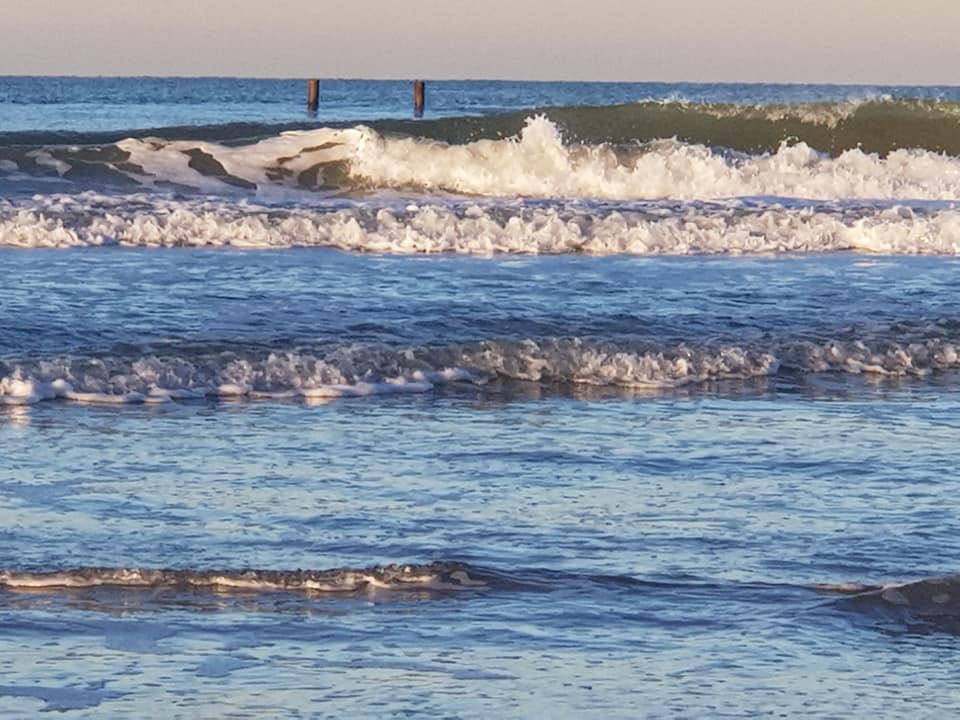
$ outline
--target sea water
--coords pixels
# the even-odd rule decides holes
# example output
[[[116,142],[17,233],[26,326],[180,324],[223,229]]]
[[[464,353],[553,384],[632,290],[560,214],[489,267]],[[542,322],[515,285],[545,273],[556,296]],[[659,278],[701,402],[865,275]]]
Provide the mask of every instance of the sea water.
[[[322,717],[429,714],[450,717],[722,717],[951,716],[960,704],[960,686],[951,667],[960,630],[956,496],[960,413],[960,163],[957,89],[496,83],[428,84],[428,117],[410,121],[407,84],[328,81],[320,117],[306,116],[294,81],[6,78],[0,91],[0,716],[16,718],[54,710],[66,717]]]

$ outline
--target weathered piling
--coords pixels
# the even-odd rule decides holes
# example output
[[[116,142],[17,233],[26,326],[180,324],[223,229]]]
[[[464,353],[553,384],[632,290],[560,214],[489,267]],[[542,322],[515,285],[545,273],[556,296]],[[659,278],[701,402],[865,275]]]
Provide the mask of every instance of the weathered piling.
[[[414,80],[414,116],[418,118],[422,117],[424,111],[425,101],[425,83],[421,80]]]
[[[307,97],[307,107],[309,111],[316,112],[319,104],[319,80],[315,79],[308,80]]]

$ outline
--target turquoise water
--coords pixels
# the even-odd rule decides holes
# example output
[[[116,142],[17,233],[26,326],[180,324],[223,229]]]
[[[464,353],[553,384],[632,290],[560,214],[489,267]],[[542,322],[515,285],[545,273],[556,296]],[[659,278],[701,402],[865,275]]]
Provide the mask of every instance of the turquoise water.
[[[960,702],[952,660],[958,648],[956,472],[960,434],[958,279],[950,188],[938,199],[883,194],[909,177],[905,167],[879,164],[885,184],[855,176],[877,194],[851,199],[849,175],[830,198],[785,194],[681,199],[679,183],[661,199],[604,199],[555,193],[459,193],[422,184],[261,196],[263,188],[123,187],[10,170],[4,182],[39,185],[0,204],[0,716],[237,718],[435,715],[447,717],[865,717],[950,715]],[[455,86],[464,94],[501,93],[496,108],[629,100],[636,87],[500,84]],[[96,112],[98,102],[143,91],[138,80],[65,81],[92,111],[73,131],[134,128],[157,116],[147,103]],[[561,183],[585,167],[558,163],[549,143],[520,156],[501,143],[482,167],[476,153],[447,166],[467,174],[492,167]],[[171,97],[158,126],[208,122],[194,112],[214,81],[162,80]],[[0,131],[29,129],[42,107],[35,84],[6,80]],[[301,83],[242,81],[251,105],[263,89],[268,110],[237,112],[245,122],[286,122],[278,107]],[[833,91],[829,88],[663,87],[662,92],[724,97],[747,91],[773,102]],[[763,172],[833,172],[838,166],[812,158]],[[204,145],[241,174],[255,151],[238,156]],[[406,86],[398,83],[396,104],[371,99],[383,112],[405,112]],[[351,122],[363,116],[358,99],[330,116]],[[932,174],[910,176],[918,192],[934,189]],[[633,232],[661,245],[615,245]],[[706,157],[690,145],[671,148],[672,157]],[[699,189],[713,159],[688,171]],[[168,176],[192,182],[185,160]],[[412,241],[437,243],[432,253],[411,248]],[[440,164],[454,156],[428,144]],[[893,592],[884,585],[925,581]]]

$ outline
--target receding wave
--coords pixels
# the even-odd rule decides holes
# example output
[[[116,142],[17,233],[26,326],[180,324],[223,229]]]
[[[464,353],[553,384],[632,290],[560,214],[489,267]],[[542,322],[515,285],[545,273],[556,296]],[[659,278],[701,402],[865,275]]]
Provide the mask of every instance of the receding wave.
[[[86,567],[32,572],[0,571],[0,587],[16,590],[85,589],[104,587],[129,590],[150,589],[204,590],[222,592],[267,592],[276,591],[324,594],[359,594],[375,591],[401,591],[414,590],[437,591],[476,590],[488,587],[488,576],[455,562],[437,562],[420,565],[391,565],[323,570],[213,570]]]
[[[467,343],[399,348],[384,345],[348,343],[281,348],[170,343],[101,354],[35,359],[0,359],[0,404],[28,404],[54,399],[99,403],[165,402],[209,397],[286,398],[320,401],[349,396],[428,392],[438,386],[460,383],[481,386],[495,380],[570,386],[629,388],[654,392],[712,382],[770,377],[780,373],[860,375],[891,378],[916,378],[960,370],[960,322],[949,319],[847,329],[829,338],[788,338],[749,343],[668,343],[640,339],[594,340],[581,338],[493,339]]]
[[[73,567],[43,570],[0,570],[0,604],[31,607],[30,597],[39,597],[46,608],[55,594],[81,602],[86,609],[112,610],[115,606],[136,607],[135,596],[142,596],[139,606],[175,604],[209,610],[211,598],[249,597],[282,594],[309,599],[334,598],[446,598],[452,595],[471,596],[496,592],[617,591],[654,595],[661,593],[695,595],[701,604],[717,600],[728,602],[741,594],[753,603],[764,596],[780,604],[795,602],[798,610],[809,612],[831,608],[854,615],[882,630],[960,633],[960,576],[935,577],[901,584],[871,585],[852,583],[800,586],[766,583],[739,583],[697,578],[646,580],[626,575],[589,574],[541,569],[499,570],[450,560],[419,564],[397,564],[317,570],[231,569],[158,569],[131,567]],[[811,595],[835,596],[825,604],[810,605]],[[284,605],[252,603],[247,609],[278,609]]]
[[[774,203],[674,203],[618,204],[565,202],[504,204],[460,202],[381,205],[357,202],[320,210],[306,206],[284,208],[216,200],[173,199],[142,194],[121,197],[88,193],[77,196],[54,194],[22,200],[0,200],[0,246],[58,248],[115,245],[158,248],[179,247],[227,247],[249,249],[323,247],[355,252],[393,253],[541,254],[638,255],[741,254],[849,251],[888,254],[960,255],[960,211],[951,207],[913,208],[906,206],[829,205],[793,206]]]
[[[488,197],[583,198],[618,200],[669,199],[706,199],[765,196],[822,199],[879,199],[954,200],[960,196],[960,159],[925,149],[898,149],[882,157],[855,147],[831,158],[804,142],[781,145],[762,155],[745,155],[672,139],[636,144],[587,143],[565,139],[557,124],[543,116],[529,117],[516,137],[459,144],[381,133],[367,126],[289,132],[244,145],[227,145],[204,141],[132,137],[104,147],[44,147],[0,152],[0,181],[8,184],[22,182],[32,189],[45,182],[51,191],[80,187],[116,186],[122,188],[280,198],[319,191],[359,193],[385,189],[416,192],[441,192]]]
[[[324,569],[220,569],[117,567],[84,566],[35,570],[0,569],[0,587],[12,590],[80,590],[93,588],[210,590],[220,592],[285,592],[358,594],[373,590],[396,590],[419,589],[444,591],[455,590],[551,590],[588,585],[645,588],[681,588],[702,589],[736,587],[739,583],[689,578],[673,582],[667,579],[645,580],[626,575],[610,575],[539,569],[492,569],[453,560],[438,560],[428,563],[392,564]],[[822,595],[838,597],[842,604],[863,608],[911,608],[919,615],[960,615],[960,576],[947,576],[897,584],[869,585],[859,583],[813,584],[805,588]],[[765,583],[741,583],[752,590],[773,589],[781,586]]]

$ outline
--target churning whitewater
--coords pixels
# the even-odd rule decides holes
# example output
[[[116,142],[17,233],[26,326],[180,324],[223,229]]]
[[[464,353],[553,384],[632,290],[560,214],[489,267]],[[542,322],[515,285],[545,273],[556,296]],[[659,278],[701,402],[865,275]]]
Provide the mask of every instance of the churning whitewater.
[[[766,201],[607,203],[577,201],[549,203],[446,201],[342,201],[324,209],[302,203],[284,207],[211,198],[199,200],[139,194],[117,197],[88,192],[78,195],[53,194],[24,200],[0,199],[0,246],[27,248],[59,248],[115,245],[146,248],[201,247],[264,249],[319,247],[354,252],[401,254],[459,253],[478,255],[513,254],[661,255],[748,254],[850,251],[880,254],[960,255],[960,212],[953,204],[912,207],[903,204],[809,203]]]

